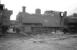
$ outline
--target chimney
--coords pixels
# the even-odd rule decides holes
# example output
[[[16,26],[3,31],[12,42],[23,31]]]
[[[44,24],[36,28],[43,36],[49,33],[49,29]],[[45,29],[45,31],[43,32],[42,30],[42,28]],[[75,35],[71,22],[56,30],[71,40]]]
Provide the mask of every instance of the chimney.
[[[22,12],[26,12],[26,7],[24,5],[22,8]]]
[[[41,9],[36,9],[35,12],[35,14],[41,14]]]

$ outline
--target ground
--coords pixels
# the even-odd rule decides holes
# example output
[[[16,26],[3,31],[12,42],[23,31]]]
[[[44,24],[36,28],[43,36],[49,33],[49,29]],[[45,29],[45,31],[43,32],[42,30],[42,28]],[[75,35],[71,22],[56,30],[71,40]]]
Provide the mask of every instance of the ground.
[[[76,37],[74,38],[73,36],[65,35],[61,36],[63,35],[57,35],[59,36],[53,35],[55,36],[51,35],[44,35],[46,34],[32,36],[28,37],[30,36],[26,36],[19,34],[13,34],[15,33],[11,34],[13,33],[9,34],[5,36],[0,38],[0,50],[77,50],[77,38]]]

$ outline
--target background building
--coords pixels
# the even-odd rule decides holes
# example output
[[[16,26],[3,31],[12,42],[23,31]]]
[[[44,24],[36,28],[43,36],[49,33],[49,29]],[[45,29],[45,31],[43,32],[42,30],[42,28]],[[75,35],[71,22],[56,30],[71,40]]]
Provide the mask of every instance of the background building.
[[[6,9],[4,5],[5,4],[0,4],[0,24],[5,25],[9,25],[10,23],[10,16],[12,15],[13,11],[11,10]]]

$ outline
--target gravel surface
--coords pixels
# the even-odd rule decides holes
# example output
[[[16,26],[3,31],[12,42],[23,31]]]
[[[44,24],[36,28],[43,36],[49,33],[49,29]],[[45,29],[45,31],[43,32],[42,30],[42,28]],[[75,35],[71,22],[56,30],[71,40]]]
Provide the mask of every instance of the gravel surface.
[[[4,38],[1,38],[0,41],[0,50],[77,50],[77,38],[70,38],[64,39],[60,39],[61,37],[59,38],[54,38],[51,36],[42,35],[38,35],[33,37],[30,37],[18,35],[14,34],[16,35],[13,34],[11,35],[9,35]],[[64,37],[62,37],[62,38],[66,38]]]

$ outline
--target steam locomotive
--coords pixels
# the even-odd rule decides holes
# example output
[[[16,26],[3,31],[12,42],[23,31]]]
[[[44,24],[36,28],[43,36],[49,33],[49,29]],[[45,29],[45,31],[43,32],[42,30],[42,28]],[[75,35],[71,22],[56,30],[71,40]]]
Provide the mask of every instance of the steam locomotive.
[[[64,22],[66,27],[66,30],[69,32],[75,34],[73,33],[77,33],[77,14],[75,12],[73,15],[66,17]]]
[[[17,23],[20,23],[22,25],[23,29],[21,29],[25,31],[23,32],[30,32],[37,33],[35,32],[43,33],[47,33],[60,30],[61,31],[65,30],[64,29],[64,18],[65,18],[67,14],[66,10],[65,12],[53,11],[48,10],[50,11],[45,11],[45,13],[43,14],[41,14],[41,10],[40,9],[36,9],[35,14],[30,14],[26,12],[25,13],[25,8],[24,6],[22,10],[24,11],[18,13],[16,20],[19,22]],[[19,26],[18,28],[20,28]]]

